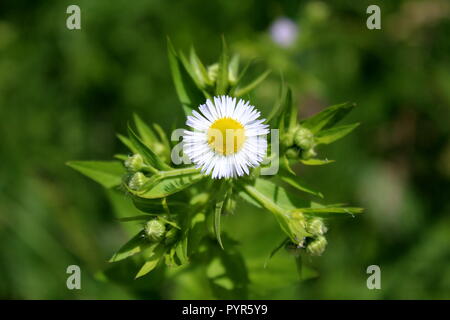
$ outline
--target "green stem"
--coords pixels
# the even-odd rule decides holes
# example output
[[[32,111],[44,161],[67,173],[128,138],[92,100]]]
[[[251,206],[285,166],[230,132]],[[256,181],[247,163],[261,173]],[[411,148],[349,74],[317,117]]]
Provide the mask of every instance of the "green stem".
[[[194,167],[190,167],[188,168],[176,169],[168,171],[159,171],[158,174],[161,178],[172,177],[170,176],[186,175],[200,173],[200,170]]]
[[[243,187],[244,191],[248,195],[257,202],[264,208],[274,214],[274,215],[283,231],[292,239],[294,238],[290,229],[288,217],[286,215],[284,210],[271,200],[257,190],[257,189],[250,185],[245,184]]]

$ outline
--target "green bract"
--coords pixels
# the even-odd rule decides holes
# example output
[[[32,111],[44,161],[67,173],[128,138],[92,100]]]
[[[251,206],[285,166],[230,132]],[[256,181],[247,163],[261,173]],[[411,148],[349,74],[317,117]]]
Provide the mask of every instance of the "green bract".
[[[277,246],[270,256],[283,247],[293,254],[299,264],[302,254],[321,255],[327,245],[325,220],[329,218],[351,216],[362,212],[362,208],[348,207],[340,204],[330,205],[304,200],[301,196],[302,192],[323,200],[323,194],[313,190],[297,177],[292,167],[296,164],[311,165],[325,165],[334,161],[317,157],[317,146],[329,144],[343,137],[356,128],[359,124],[339,125],[336,124],[354,108],[354,104],[346,103],[332,106],[309,118],[298,121],[298,107],[293,103],[292,91],[283,84],[280,94],[267,120],[272,129],[279,129],[280,142],[279,171],[276,175],[260,175],[261,168],[254,168],[250,175],[235,179],[214,180],[200,173],[198,169],[184,165],[173,165],[170,158],[172,147],[165,132],[156,123],[149,127],[137,114],[134,118],[135,129],[129,127],[127,136],[117,135],[130,151],[131,156],[115,155],[122,162],[78,161],[69,162],[68,165],[108,188],[123,192],[142,214],[126,217],[120,220],[142,222],[142,229],[127,243],[114,254],[109,262],[116,262],[140,254],[143,259],[136,277],[143,276],[162,263],[171,266],[183,266],[208,252],[214,257],[229,259],[228,267],[232,267],[238,255],[234,241],[221,233],[221,218],[224,214],[239,213],[239,198],[273,214],[286,238],[281,245]],[[238,55],[230,57],[225,42],[218,62],[206,67],[192,48],[189,55],[176,51],[169,40],[168,47],[169,62],[177,94],[184,112],[188,115],[208,98],[218,95],[241,96],[256,88],[268,75],[269,71],[264,72],[251,81],[244,83],[243,77],[249,65],[240,70]],[[244,281],[246,275],[236,279],[229,275],[231,281]],[[215,237],[216,241],[211,241],[211,236]]]

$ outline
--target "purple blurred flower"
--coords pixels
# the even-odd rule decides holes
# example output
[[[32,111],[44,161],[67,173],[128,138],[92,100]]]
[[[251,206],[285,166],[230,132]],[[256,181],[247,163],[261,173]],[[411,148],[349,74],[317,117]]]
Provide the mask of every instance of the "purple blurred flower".
[[[273,22],[270,28],[270,32],[272,40],[279,45],[283,47],[288,47],[292,45],[296,41],[298,34],[298,28],[297,24],[290,19],[285,17],[280,17]]]

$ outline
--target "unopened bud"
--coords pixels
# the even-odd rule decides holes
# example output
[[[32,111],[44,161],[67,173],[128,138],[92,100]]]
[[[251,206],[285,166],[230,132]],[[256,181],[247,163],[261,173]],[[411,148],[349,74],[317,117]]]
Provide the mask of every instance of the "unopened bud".
[[[325,237],[323,236],[319,236],[313,240],[307,245],[306,249],[309,254],[313,256],[320,256],[325,250],[327,243],[327,241]]]
[[[294,141],[296,145],[304,150],[308,150],[314,146],[314,137],[313,133],[309,130],[305,128],[301,127],[299,127],[296,132],[294,137]]]
[[[286,150],[285,154],[288,159],[295,159],[299,158],[300,152],[300,151],[297,147],[293,146],[295,147],[291,147]]]
[[[316,157],[317,154],[313,148],[311,148],[302,152],[302,158],[306,160],[309,159]]]
[[[292,147],[294,144],[294,132],[290,131],[286,133],[281,137],[281,143],[286,147]]]
[[[139,154],[135,154],[133,155],[128,157],[128,159],[124,161],[125,166],[128,170],[132,172],[136,172],[141,170],[144,164],[142,156]]]
[[[128,183],[129,188],[136,191],[137,190],[138,190],[147,182],[148,178],[141,172],[136,172],[131,178]]]
[[[298,245],[303,246],[303,242],[304,238],[307,236],[306,225],[307,227],[306,219],[302,213],[298,211],[299,212],[293,212],[290,217],[289,222],[288,222],[290,230],[295,237]]]
[[[310,220],[307,225],[307,231],[312,234],[315,235],[322,235],[326,233],[327,231],[327,229],[322,219],[320,218],[314,218]]]
[[[154,241],[160,241],[163,237],[166,230],[164,223],[158,220],[159,219],[154,219],[147,222],[144,228],[145,233],[149,240]]]

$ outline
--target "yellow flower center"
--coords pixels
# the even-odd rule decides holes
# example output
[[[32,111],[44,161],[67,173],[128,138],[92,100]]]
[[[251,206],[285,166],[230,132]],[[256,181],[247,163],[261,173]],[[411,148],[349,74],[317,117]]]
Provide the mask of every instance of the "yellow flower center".
[[[210,127],[207,132],[208,138],[208,144],[217,152],[223,155],[229,155],[238,152],[242,147],[246,139],[245,134],[245,130],[242,124],[235,120],[231,118],[222,118],[215,121]]]

